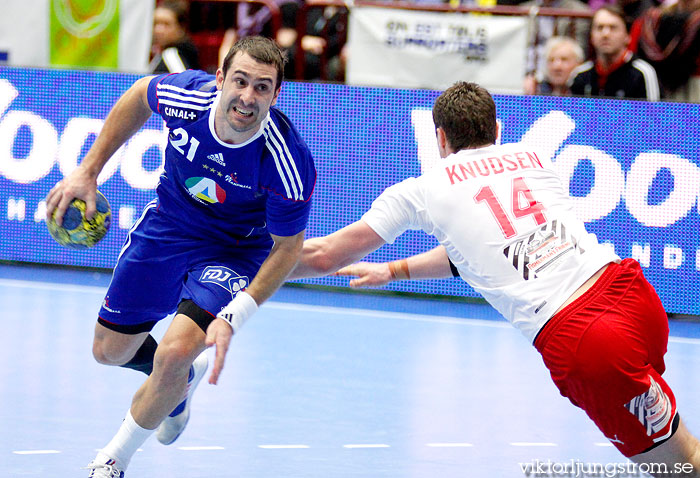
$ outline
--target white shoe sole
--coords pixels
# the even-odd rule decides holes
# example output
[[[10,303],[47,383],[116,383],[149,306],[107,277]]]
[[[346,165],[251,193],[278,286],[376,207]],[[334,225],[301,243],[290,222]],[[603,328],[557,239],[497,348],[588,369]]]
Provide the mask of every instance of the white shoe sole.
[[[169,445],[176,441],[185,429],[190,417],[190,409],[192,397],[197,386],[205,374],[208,367],[208,359],[205,351],[198,356],[193,363],[194,371],[193,381],[188,383],[188,388],[185,408],[181,413],[173,417],[167,416],[159,426],[156,435],[159,442],[165,445]]]

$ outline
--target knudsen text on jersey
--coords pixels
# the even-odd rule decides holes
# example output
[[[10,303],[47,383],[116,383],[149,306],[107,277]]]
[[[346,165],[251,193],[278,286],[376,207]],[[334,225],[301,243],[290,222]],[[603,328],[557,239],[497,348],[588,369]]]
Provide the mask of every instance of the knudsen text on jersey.
[[[475,178],[478,176],[488,176],[492,174],[500,174],[506,171],[516,171],[521,169],[538,168],[543,168],[542,164],[537,156],[534,152],[517,152],[515,153],[477,159],[463,163],[460,162],[445,168],[446,172],[451,184],[469,179],[469,177]]]

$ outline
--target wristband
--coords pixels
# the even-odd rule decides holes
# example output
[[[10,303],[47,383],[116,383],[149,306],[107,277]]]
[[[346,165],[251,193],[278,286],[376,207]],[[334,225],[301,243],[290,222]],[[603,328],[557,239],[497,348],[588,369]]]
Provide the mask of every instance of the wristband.
[[[408,267],[407,259],[400,259],[402,260],[390,262],[388,265],[390,273],[392,280],[410,279],[410,275]]]
[[[225,321],[232,327],[234,334],[238,332],[242,326],[258,309],[258,305],[254,299],[247,293],[243,291],[240,291],[229,304],[222,309],[217,315],[217,318],[223,319]]]

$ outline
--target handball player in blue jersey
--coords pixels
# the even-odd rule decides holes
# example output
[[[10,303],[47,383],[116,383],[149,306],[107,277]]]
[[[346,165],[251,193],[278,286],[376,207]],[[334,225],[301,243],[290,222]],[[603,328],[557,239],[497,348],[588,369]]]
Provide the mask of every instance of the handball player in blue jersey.
[[[116,102],[92,148],[77,169],[57,184],[47,196],[47,215],[55,211],[61,219],[73,197],[86,200],[88,218],[95,212],[96,178],[110,157],[155,113],[163,117],[169,132],[164,170],[157,188],[157,198],[148,205],[127,235],[96,325],[93,352],[97,362],[140,370],[149,376],[133,397],[132,405],[116,435],[88,466],[91,477],[123,477],[132,455],[157,428],[157,440],[170,445],[182,432],[188,420],[192,393],[208,367],[205,348],[216,346],[216,356],[208,383],[217,384],[231,338],[256,309],[278,289],[294,266],[301,251],[316,175],[311,153],[290,120],[274,107],[283,79],[284,57],[273,41],[260,37],[246,37],[234,45],[215,76],[198,71],[141,78]],[[171,313],[176,313],[159,345],[149,333],[154,325]]]

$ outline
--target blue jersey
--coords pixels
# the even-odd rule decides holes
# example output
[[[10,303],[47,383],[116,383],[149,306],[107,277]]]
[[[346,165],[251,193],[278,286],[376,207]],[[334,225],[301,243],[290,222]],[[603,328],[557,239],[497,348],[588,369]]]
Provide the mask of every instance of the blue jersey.
[[[200,71],[189,70],[183,73],[157,76],[149,83],[148,100],[152,110],[163,117],[169,131],[168,142],[165,152],[165,166],[157,190],[160,212],[176,220],[189,234],[209,240],[237,241],[246,238],[253,240],[269,241],[269,234],[292,237],[306,228],[316,176],[312,155],[301,137],[289,120],[282,112],[273,107],[255,135],[243,144],[228,144],[218,139],[214,129],[214,116],[219,99],[214,76]]]

